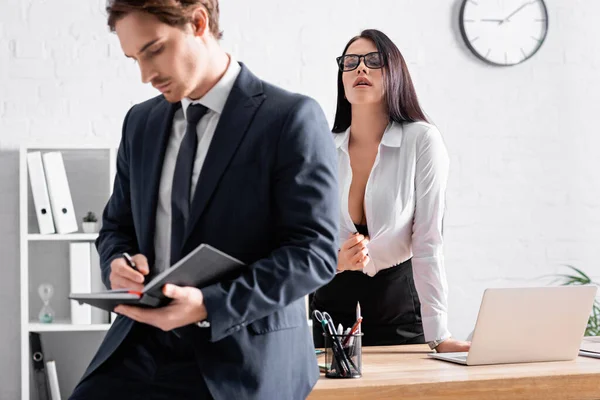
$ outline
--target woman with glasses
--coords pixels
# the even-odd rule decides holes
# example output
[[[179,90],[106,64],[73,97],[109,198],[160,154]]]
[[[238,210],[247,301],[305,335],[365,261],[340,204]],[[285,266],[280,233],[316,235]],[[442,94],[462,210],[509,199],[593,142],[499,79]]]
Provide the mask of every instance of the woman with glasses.
[[[405,62],[399,50],[385,34],[376,30],[366,30],[349,41],[337,62],[339,67],[337,108],[333,130],[337,147],[341,205],[340,244],[337,276],[328,284],[317,291],[312,298],[311,308],[329,312],[336,325],[352,326],[356,319],[356,308],[359,301],[362,318],[363,345],[389,345],[426,343],[440,352],[468,351],[470,344],[453,339],[447,327],[447,285],[444,264],[442,231],[449,160],[442,137],[434,125],[429,124],[420,106]],[[322,328],[313,321],[315,345],[322,348]]]

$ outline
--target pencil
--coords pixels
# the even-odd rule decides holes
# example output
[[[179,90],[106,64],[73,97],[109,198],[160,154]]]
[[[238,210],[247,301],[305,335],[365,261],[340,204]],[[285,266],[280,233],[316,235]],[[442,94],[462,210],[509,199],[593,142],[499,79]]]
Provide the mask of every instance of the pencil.
[[[361,311],[360,304],[361,303],[357,302],[356,311],[356,320],[358,321],[361,316]],[[356,331],[357,333],[361,333],[361,326],[360,321],[358,327]]]

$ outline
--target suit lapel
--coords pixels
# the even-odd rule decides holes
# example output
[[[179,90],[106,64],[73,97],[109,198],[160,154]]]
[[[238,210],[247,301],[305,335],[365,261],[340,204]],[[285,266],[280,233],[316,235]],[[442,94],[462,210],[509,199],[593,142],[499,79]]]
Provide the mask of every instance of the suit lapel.
[[[176,110],[180,107],[180,103],[169,103],[164,99],[150,111],[144,132],[142,159],[142,171],[143,181],[141,189],[142,214],[142,238],[141,249],[147,257],[150,265],[154,264],[155,252],[153,240],[155,232],[157,206],[158,202],[158,193],[165,154],[172,127],[173,116]]]
[[[262,83],[241,63],[241,69],[227,100],[205,159],[196,187],[190,211],[190,217],[186,226],[183,243],[184,245],[205,209],[221,178],[244,136],[256,111],[264,99],[262,95]]]

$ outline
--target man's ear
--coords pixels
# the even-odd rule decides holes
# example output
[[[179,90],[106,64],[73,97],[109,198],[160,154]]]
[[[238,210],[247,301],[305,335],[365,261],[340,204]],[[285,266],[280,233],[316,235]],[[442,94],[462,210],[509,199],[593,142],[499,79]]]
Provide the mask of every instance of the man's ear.
[[[209,21],[208,13],[204,7],[199,7],[192,13],[192,23],[194,31],[194,36],[204,36],[204,34],[210,32]]]

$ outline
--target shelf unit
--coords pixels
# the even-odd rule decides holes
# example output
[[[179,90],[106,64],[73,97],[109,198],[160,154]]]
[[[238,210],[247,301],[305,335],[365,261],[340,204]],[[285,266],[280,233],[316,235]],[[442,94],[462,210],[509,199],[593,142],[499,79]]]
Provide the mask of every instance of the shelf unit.
[[[30,376],[32,367],[30,354],[29,337],[29,332],[105,332],[110,328],[110,324],[73,325],[68,319],[60,318],[49,324],[39,323],[37,319],[37,313],[33,315],[30,308],[32,299],[40,301],[36,291],[32,291],[32,281],[35,271],[30,264],[30,252],[34,252],[36,246],[68,246],[69,242],[81,241],[92,243],[98,237],[97,233],[50,234],[46,235],[39,234],[36,216],[32,209],[32,199],[29,181],[27,161],[27,153],[31,151],[61,151],[65,160],[65,168],[70,155],[72,159],[71,168],[77,162],[82,161],[77,158],[89,156],[92,162],[104,164],[107,184],[93,189],[104,193],[94,198],[96,203],[103,202],[102,208],[112,192],[113,184],[116,171],[116,146],[107,143],[78,145],[72,144],[48,144],[30,143],[20,147],[19,168],[20,240],[20,329],[21,371],[21,399],[31,399],[31,387]],[[69,168],[66,168],[69,184],[80,229],[81,218],[79,214],[89,209],[81,204],[76,204],[74,182],[69,175]],[[50,301],[51,306],[56,303],[58,292]],[[69,304],[65,299],[61,299],[62,304]],[[83,197],[89,195],[87,191],[83,191]],[[46,274],[52,274],[47,271],[42,271]],[[52,267],[51,261],[47,267]],[[61,282],[68,287],[68,283]],[[87,182],[90,186],[95,184]],[[85,165],[80,169],[85,170]],[[63,310],[63,316],[67,312]]]

